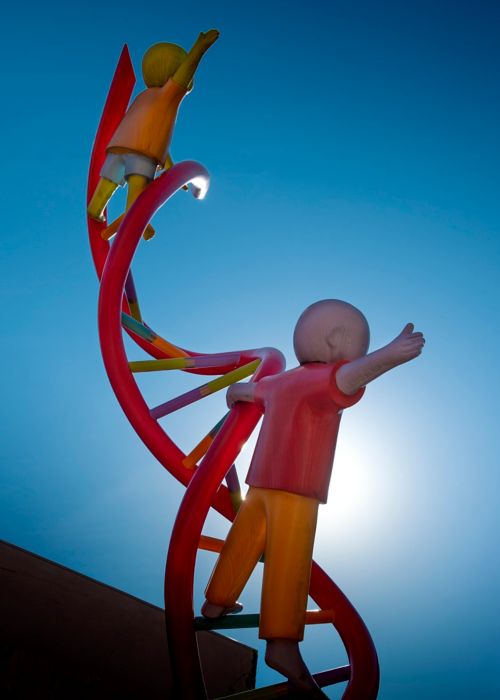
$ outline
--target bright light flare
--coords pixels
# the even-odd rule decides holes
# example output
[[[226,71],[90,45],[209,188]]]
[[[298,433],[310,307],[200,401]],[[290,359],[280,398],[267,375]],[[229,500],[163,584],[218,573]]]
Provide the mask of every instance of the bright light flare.
[[[208,192],[209,186],[209,179],[205,177],[196,177],[191,180],[192,193],[195,198],[199,200],[203,200]]]

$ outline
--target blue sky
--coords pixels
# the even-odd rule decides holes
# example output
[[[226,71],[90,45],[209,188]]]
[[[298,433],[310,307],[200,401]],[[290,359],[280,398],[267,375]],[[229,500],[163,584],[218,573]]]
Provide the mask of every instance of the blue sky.
[[[1,245],[4,321],[1,327],[3,379],[0,515],[1,537],[160,605],[168,535],[184,490],[155,463],[124,418],[108,384],[99,353],[96,324],[97,284],[87,243],[84,210],[86,174],[93,137],[119,52],[127,41],[138,74],[144,49],[159,40],[191,45],[200,30],[217,27],[222,35],[201,65],[194,90],[181,107],[172,146],[174,160],[197,159],[211,171],[212,188],[202,204],[181,192],[154,220],[158,236],[140,248],[133,270],[147,321],[172,341],[202,352],[271,345],[280,348],[293,366],[291,335],[296,318],[307,304],[324,297],[344,298],[363,310],[372,328],[372,349],[387,342],[410,320],[427,334],[424,355],[371,385],[362,402],[344,414],[328,505],[321,509],[315,556],[356,605],[371,631],[380,654],[383,700],[454,697],[498,698],[499,573],[498,532],[498,405],[494,391],[497,382],[499,238],[499,4],[494,2],[223,2],[157,3],[147,11],[130,2],[87,3],[77,9],[54,2],[17,4],[4,11],[0,54],[3,66],[3,234]],[[224,398],[220,395],[172,417],[168,429],[186,450],[223,414]],[[345,662],[333,631],[313,629],[302,646],[314,671]],[[156,404],[197,383],[192,377],[170,375],[144,383],[146,395]],[[197,603],[214,558],[202,553],[197,572]],[[258,605],[258,572],[242,598],[249,611]],[[223,535],[227,524],[211,516],[206,532]],[[261,665],[258,678],[264,683],[279,678]],[[243,476],[252,449],[246,450],[238,466]],[[254,645],[253,632],[239,637]]]

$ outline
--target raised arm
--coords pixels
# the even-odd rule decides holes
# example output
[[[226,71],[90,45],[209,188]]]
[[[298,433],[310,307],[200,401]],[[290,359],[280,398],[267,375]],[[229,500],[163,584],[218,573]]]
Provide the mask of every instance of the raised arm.
[[[408,323],[397,337],[387,345],[376,351],[343,365],[338,371],[336,377],[338,389],[349,395],[356,393],[359,389],[391,369],[415,358],[421,353],[425,340],[421,332],[414,332],[414,327],[412,323]]]
[[[215,42],[219,36],[219,30],[212,29],[205,33],[201,33],[193,46],[188,53],[186,57],[173,76],[173,80],[178,84],[187,89],[192,81],[196,70],[204,54]]]

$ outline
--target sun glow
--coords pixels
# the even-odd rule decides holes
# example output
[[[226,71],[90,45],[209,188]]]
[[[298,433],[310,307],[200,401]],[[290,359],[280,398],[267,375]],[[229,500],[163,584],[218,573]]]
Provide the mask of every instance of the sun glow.
[[[330,510],[335,517],[343,520],[357,519],[365,513],[370,506],[370,496],[368,466],[366,458],[360,445],[344,439],[338,447],[332,474],[329,497]]]
[[[387,447],[378,437],[380,433],[374,425],[366,426],[344,424],[341,428],[335,458],[330,486],[328,503],[320,509],[318,533],[331,534],[333,528],[343,533],[364,532],[378,521],[378,517],[389,495],[386,466],[389,455]],[[364,440],[359,439],[360,429]]]

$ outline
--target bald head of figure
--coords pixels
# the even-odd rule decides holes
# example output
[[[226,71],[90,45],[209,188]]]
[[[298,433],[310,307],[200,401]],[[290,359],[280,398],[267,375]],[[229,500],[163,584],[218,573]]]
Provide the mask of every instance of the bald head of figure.
[[[368,349],[370,335],[368,323],[364,315],[354,306],[341,300],[327,299],[315,303],[306,308],[300,317],[296,325],[293,339],[295,353],[300,364],[311,362],[333,363],[341,360],[353,360],[366,354]]]

